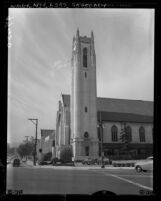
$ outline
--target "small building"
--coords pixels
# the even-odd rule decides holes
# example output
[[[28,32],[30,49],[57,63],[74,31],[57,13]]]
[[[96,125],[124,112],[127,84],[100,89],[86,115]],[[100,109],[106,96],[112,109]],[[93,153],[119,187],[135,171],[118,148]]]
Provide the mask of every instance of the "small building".
[[[47,129],[41,129],[41,138],[39,142],[37,144],[37,150],[42,149],[42,153],[45,154],[51,152],[52,152],[53,158],[55,155],[55,130]]]

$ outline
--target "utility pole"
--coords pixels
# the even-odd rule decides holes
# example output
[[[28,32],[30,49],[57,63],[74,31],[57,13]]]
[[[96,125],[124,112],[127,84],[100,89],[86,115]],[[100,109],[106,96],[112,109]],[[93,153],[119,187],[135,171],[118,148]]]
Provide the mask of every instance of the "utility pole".
[[[35,167],[36,165],[36,154],[37,140],[37,131],[38,123],[38,119],[36,118],[31,118],[27,119],[29,120],[36,126],[36,130],[35,139],[34,151],[33,156],[34,154],[34,158],[33,163]]]

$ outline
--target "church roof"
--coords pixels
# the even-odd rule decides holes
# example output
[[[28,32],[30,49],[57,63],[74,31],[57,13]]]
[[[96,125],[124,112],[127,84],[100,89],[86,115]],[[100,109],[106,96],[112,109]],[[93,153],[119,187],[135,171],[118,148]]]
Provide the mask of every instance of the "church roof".
[[[122,99],[107,98],[97,97],[97,111],[102,113],[102,118],[108,120],[114,120],[114,121],[118,120],[127,121],[146,122],[153,122],[153,102],[151,101],[136,100]],[[64,106],[70,107],[70,95],[66,95],[62,94]]]
[[[153,116],[153,102],[151,101],[133,100],[126,99],[122,99],[104,98],[97,98],[97,105],[98,111],[115,112],[124,113],[128,113],[144,115]]]

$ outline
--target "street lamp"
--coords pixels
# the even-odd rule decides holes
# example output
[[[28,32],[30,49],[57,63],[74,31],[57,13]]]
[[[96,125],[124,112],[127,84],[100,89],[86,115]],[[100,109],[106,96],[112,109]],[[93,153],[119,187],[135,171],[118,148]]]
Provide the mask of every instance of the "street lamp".
[[[37,131],[38,123],[38,119],[34,118],[36,119],[32,118],[27,119],[30,120],[32,123],[36,125],[36,129],[35,140],[34,153],[33,152],[34,158],[33,163],[35,167],[36,165],[36,153],[37,139]],[[36,120],[36,124],[35,122]]]
[[[101,112],[99,112],[99,126],[100,130],[101,142],[101,168],[104,168],[103,157],[103,129],[101,116]]]

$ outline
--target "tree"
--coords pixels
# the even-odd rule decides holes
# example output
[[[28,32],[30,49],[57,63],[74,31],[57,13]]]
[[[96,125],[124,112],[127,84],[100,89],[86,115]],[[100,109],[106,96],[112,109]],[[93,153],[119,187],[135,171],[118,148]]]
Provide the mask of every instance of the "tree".
[[[20,144],[17,150],[18,154],[22,157],[24,157],[28,156],[32,154],[34,149],[34,144],[29,142],[30,143]]]
[[[15,147],[10,147],[10,146],[7,142],[7,153],[8,155],[12,155],[16,154],[16,152],[17,148]]]
[[[121,129],[120,138],[120,139],[123,143],[123,145],[122,150],[127,151],[129,147],[130,138],[129,133],[128,126],[127,128],[124,124],[124,128]]]
[[[72,151],[71,147],[63,147],[60,152],[60,159],[65,162],[71,162],[72,160]]]

